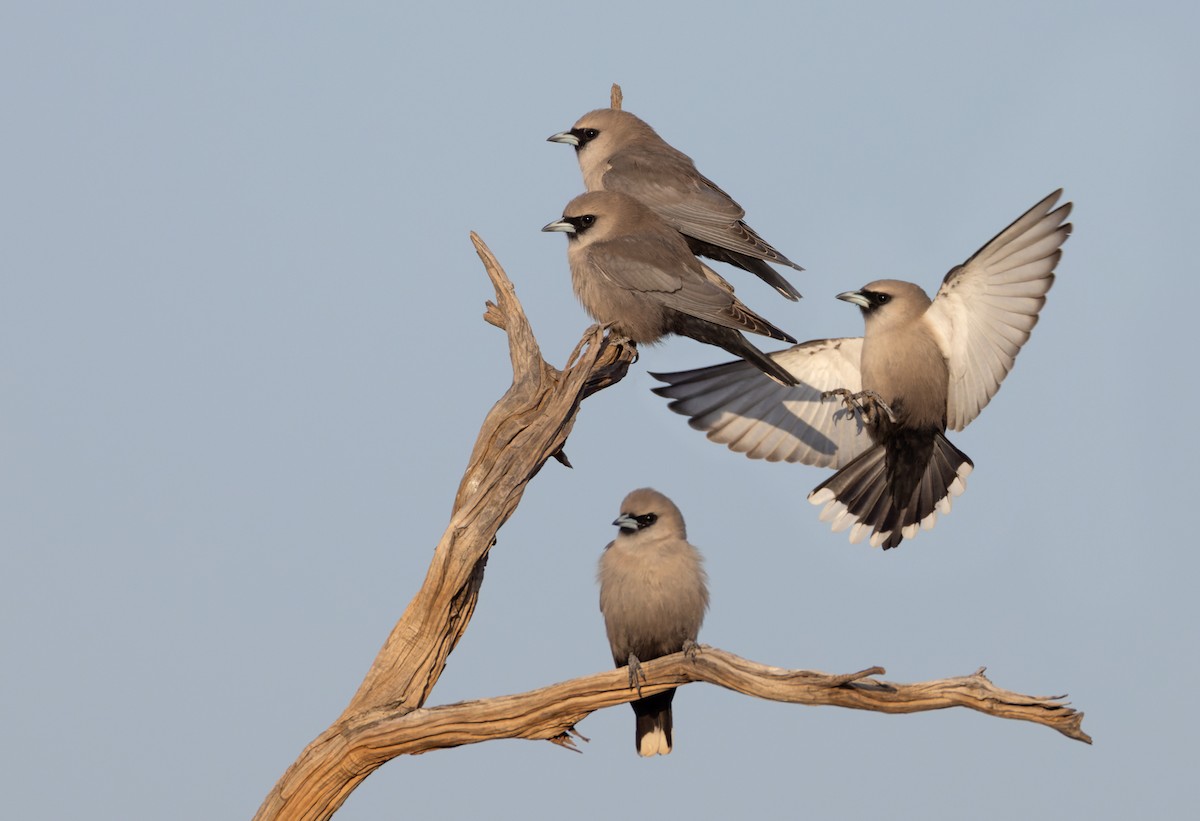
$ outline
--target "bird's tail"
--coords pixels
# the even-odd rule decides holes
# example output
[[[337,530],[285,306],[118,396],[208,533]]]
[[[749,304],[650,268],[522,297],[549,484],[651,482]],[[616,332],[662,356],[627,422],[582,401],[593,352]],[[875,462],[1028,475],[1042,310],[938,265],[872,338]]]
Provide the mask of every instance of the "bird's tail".
[[[750,363],[775,381],[785,386],[791,387],[799,384],[799,379],[748,341],[738,332],[723,328],[714,328],[717,332],[709,339],[702,340],[715,344],[732,354]]]
[[[733,265],[757,276],[789,300],[798,300],[801,296],[800,292],[789,282],[763,260],[769,259],[777,263],[789,266],[797,270],[804,269],[767,246],[751,229],[746,228],[761,243],[764,250],[759,257],[725,248],[701,241],[691,237],[685,237],[694,254]]]
[[[850,541],[857,544],[870,531],[870,546],[897,547],[904,538],[913,538],[920,528],[931,529],[935,524],[938,512],[949,514],[951,507],[951,497],[960,495],[965,489],[965,480],[974,467],[972,461],[939,432],[934,431],[927,464],[915,481],[902,483],[904,489],[898,493],[895,471],[905,469],[899,454],[891,453],[884,444],[877,444],[857,457],[810,493],[808,499],[811,503],[825,506],[820,515],[821,521],[830,521],[835,532],[850,528]]]
[[[667,691],[632,702],[631,705],[636,715],[635,746],[640,756],[667,755],[672,751],[673,738],[672,711],[671,704],[676,690],[672,689]]]

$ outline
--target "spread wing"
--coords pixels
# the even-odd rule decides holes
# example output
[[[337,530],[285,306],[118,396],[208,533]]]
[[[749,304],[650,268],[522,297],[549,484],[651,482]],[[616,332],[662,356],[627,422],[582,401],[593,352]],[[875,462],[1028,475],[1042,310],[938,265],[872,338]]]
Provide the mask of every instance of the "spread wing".
[[[860,362],[862,338],[844,338],[810,341],[768,355],[801,381],[796,387],[785,387],[771,380],[749,363],[735,362],[701,369],[652,375],[666,384],[653,391],[671,400],[668,408],[689,418],[690,426],[707,432],[708,438],[750,458],[796,462],[823,467],[840,468],[872,444],[858,417],[847,412],[836,399],[822,401],[821,392],[834,389],[861,390]]]
[[[977,251],[968,261],[950,270],[926,316],[940,337],[949,367],[948,427],[960,431],[986,406],[1013,365],[1018,352],[1029,337],[1054,279],[1054,269],[1061,256],[1061,246],[1070,234],[1072,226],[1065,222],[1071,211],[1071,202],[1054,208],[1062,193],[1060,188],[1037,204]]]

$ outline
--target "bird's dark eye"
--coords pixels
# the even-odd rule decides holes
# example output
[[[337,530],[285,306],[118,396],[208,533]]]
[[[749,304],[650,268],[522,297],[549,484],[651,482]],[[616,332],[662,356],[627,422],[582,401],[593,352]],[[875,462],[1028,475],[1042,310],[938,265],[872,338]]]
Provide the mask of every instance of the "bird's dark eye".
[[[587,228],[594,224],[595,220],[594,215],[584,215],[579,218],[580,228]]]
[[[600,132],[594,128],[573,128],[570,133],[574,135],[577,141],[576,150],[580,150],[589,142],[599,136]]]
[[[877,305],[882,305],[886,303],[890,300],[890,295],[885,293],[876,293],[875,296],[875,301]]]
[[[652,525],[657,521],[657,515],[653,513],[646,514],[634,517],[639,529],[643,529]]]

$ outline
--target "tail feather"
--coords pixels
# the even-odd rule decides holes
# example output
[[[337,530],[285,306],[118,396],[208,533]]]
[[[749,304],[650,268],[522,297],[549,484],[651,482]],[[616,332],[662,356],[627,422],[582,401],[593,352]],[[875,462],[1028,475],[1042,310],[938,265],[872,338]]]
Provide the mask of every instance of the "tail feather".
[[[700,340],[715,344],[732,354],[750,363],[777,382],[788,387],[796,386],[800,381],[793,374],[757,348],[738,332],[729,329],[713,327],[718,331],[711,339]]]
[[[786,298],[796,301],[801,295],[794,286],[764,261],[751,255],[725,248],[685,235],[692,252],[697,255],[733,265],[757,276]],[[804,270],[763,242],[771,255],[765,257],[778,263],[789,266],[797,270]]]
[[[834,532],[850,527],[850,541],[856,543],[870,534],[870,544],[888,549],[899,545],[903,539],[914,537],[920,529],[932,529],[938,513],[949,514],[951,497],[959,495],[965,490],[965,480],[973,468],[971,460],[938,432],[933,433],[927,464],[914,482],[902,477],[898,483],[895,471],[910,472],[913,466],[902,452],[899,459],[893,450],[882,444],[874,445],[812,491],[808,498],[811,503],[824,506],[819,519],[831,522]]]
[[[748,362],[781,384],[790,387],[797,385],[800,381],[793,374],[754,346],[737,330],[723,325],[697,318],[681,312],[676,312],[671,318],[671,332],[685,336],[703,343],[714,345]]]
[[[630,703],[636,715],[635,746],[640,756],[667,755],[672,751],[673,739],[673,727],[671,703],[675,693],[674,689]]]

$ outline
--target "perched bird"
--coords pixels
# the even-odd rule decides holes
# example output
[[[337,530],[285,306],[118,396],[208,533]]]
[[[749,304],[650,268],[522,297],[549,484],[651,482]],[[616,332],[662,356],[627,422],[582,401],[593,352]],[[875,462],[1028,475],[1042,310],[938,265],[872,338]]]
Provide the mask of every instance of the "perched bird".
[[[546,225],[542,230],[568,233],[568,257],[575,293],[590,315],[636,343],[654,343],[669,334],[677,334],[717,346],[748,361],[785,385],[796,384],[792,375],[748,342],[738,331],[746,331],[794,343],[795,339],[753,312],[734,296],[733,289],[715,272],[703,265],[691,252],[681,236],[636,199],[621,193],[600,191],[582,194],[566,205],[562,219]]]
[[[693,253],[737,266],[761,278],[788,299],[797,300],[801,294],[766,262],[802,269],[771,246],[743,221],[746,212],[724,190],[698,172],[691,158],[669,145],[644,120],[618,109],[600,109],[584,115],[571,130],[552,135],[547,140],[574,146],[588,191],[616,191],[634,196],[685,236]]]
[[[695,643],[708,603],[707,578],[699,551],[687,541],[683,517],[673,502],[656,490],[644,487],[626,495],[614,525],[619,528],[616,539],[606,547],[599,562],[600,606],[616,667],[628,665],[630,687],[640,687],[640,663],[682,651],[695,652]],[[635,746],[640,756],[669,755],[672,748],[672,701],[676,690],[672,689],[631,702],[636,718]]]
[[[837,297],[861,307],[865,322],[865,337],[810,341],[770,355],[800,381],[795,388],[782,388],[739,363],[655,376],[669,385],[654,389],[710,439],[753,458],[791,461],[839,469],[836,474],[809,493],[809,502],[825,506],[820,517],[837,531],[850,527],[850,541],[859,542],[869,531],[871,546],[894,547],[935,524],[937,512],[949,513],[951,497],[961,494],[974,464],[944,436],[946,429],[961,430],[974,419],[996,392],[1035,325],[1072,226],[1066,223],[1072,204],[1055,207],[1062,189],[1043,199],[946,276],[934,301],[916,284],[883,279]],[[833,393],[842,397],[846,406],[835,411],[821,402]]]

